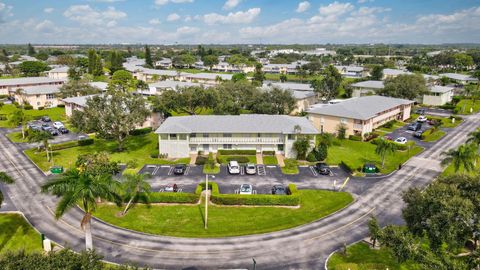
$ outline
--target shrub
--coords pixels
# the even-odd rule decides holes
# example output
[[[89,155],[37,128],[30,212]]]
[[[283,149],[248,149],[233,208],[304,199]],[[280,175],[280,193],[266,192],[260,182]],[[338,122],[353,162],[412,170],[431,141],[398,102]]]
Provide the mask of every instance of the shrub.
[[[408,146],[406,144],[402,144],[396,143],[394,142],[395,145],[397,150],[404,151],[408,149]]]
[[[126,167],[130,169],[133,169],[137,167],[138,163],[137,159],[133,159],[126,162]]]
[[[365,141],[370,141],[379,137],[380,135],[377,133],[374,132],[366,134],[365,139]]]
[[[451,104],[447,104],[439,106],[439,108],[447,110],[451,110],[455,109],[455,105]]]
[[[151,158],[159,158],[159,156],[158,147],[157,149],[151,152],[150,155]]]
[[[33,108],[33,106],[28,104],[26,104],[25,106],[24,104],[24,109],[27,110],[32,110]]]
[[[382,127],[386,128],[388,129],[393,127],[396,122],[396,120],[392,120],[388,122],[381,126]]]
[[[151,132],[152,132],[152,128],[151,127],[147,127],[147,128],[136,129],[131,131],[130,134],[130,135],[135,136],[147,134]]]
[[[239,163],[248,163],[251,161],[247,158],[249,157],[241,156],[230,156],[225,160],[228,162],[233,161],[237,161]]]
[[[83,146],[92,145],[94,143],[94,139],[90,138],[86,138],[88,139],[79,140],[78,142],[78,146]]]
[[[9,119],[8,118],[6,114],[0,114],[0,121],[4,121]]]
[[[190,193],[176,192],[152,192],[150,195],[150,202],[153,203],[197,203],[199,199],[199,195],[197,194]]]
[[[322,142],[322,143],[319,144],[315,152],[316,158],[316,160],[321,161],[327,159],[328,155],[328,145]]]
[[[317,161],[316,156],[316,152],[317,152],[314,148],[307,156],[306,160],[310,162],[314,162]]]
[[[57,107],[62,108],[66,107],[65,106],[65,104],[58,104]]]
[[[262,154],[265,155],[270,156],[274,156],[275,155],[275,151],[263,151]]]
[[[44,110],[44,109],[43,105],[42,107],[38,107],[38,110]]]
[[[343,140],[341,139],[345,139],[346,135],[347,127],[345,124],[342,123],[337,126],[337,138]]]
[[[208,156],[207,162],[206,164],[210,167],[208,168],[213,169],[215,166],[215,161],[213,157],[213,153],[210,152]]]
[[[355,141],[362,141],[362,137],[357,135],[350,135],[349,138],[350,140]]]
[[[55,151],[58,150],[66,149],[78,146],[78,142],[76,141],[71,141],[67,142],[58,144],[53,144],[50,146],[51,150]]]
[[[205,165],[207,161],[207,157],[203,156],[197,156],[195,163],[197,165]]]
[[[218,150],[218,153],[216,154],[225,155],[256,155],[256,150],[236,150],[225,149],[221,150]]]

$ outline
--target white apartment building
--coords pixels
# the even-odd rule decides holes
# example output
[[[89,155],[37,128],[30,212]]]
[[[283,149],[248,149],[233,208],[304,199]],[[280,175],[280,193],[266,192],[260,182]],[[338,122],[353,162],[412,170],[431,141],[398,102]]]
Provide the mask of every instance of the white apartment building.
[[[67,66],[63,66],[61,67],[57,67],[52,69],[48,71],[48,77],[54,79],[62,79],[66,80],[68,77],[68,71],[69,67]]]
[[[274,151],[279,154],[284,154],[288,159],[296,156],[293,144],[299,136],[310,136],[310,143],[312,148],[315,143],[315,135],[320,133],[307,118],[282,115],[264,115],[249,114],[245,115],[203,115],[170,117],[165,120],[155,132],[159,135],[159,152],[166,155],[170,158],[177,158],[186,157],[199,151],[206,153],[215,152],[222,149],[255,150],[258,152],[267,151]]]
[[[19,78],[5,79],[0,79],[0,95],[7,95],[11,92],[15,92],[17,89],[22,88],[35,86],[56,85],[63,85],[66,81],[63,79],[54,79],[46,77],[23,77]]]
[[[380,90],[384,88],[384,83],[383,81],[369,80],[367,81],[363,81],[351,84],[352,88],[353,88],[352,97],[359,97],[363,96],[376,94],[378,90]]]
[[[431,87],[430,87],[428,93],[423,95],[423,98],[422,103],[426,105],[439,106],[444,105],[452,100],[454,93],[455,88],[450,86],[441,86],[435,85]]]

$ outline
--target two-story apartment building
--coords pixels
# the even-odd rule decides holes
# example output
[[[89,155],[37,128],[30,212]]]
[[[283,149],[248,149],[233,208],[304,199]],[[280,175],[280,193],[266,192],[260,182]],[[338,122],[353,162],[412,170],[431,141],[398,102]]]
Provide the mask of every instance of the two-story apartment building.
[[[255,150],[258,152],[265,151],[274,151],[279,154],[282,154],[289,158],[297,156],[292,145],[299,136],[310,136],[310,143],[312,148],[315,143],[315,135],[320,133],[307,118],[282,115],[262,115],[249,114],[245,115],[203,115],[170,117],[165,120],[155,132],[159,135],[159,153],[168,155],[169,158],[175,158],[186,157],[199,151],[206,153],[215,152],[222,149]]]
[[[62,67],[57,67],[52,69],[48,71],[48,77],[54,79],[62,79],[67,80],[68,78],[68,71],[69,67],[67,66],[60,66]]]
[[[173,67],[172,60],[169,58],[163,58],[160,60],[155,62],[155,66],[158,68],[167,69],[169,69]]]
[[[373,95],[379,90],[383,89],[384,87],[384,83],[383,81],[369,80],[367,81],[363,81],[351,84],[353,90],[352,95],[352,97],[359,97],[369,95]]]
[[[42,85],[38,86],[31,86],[20,88],[20,91],[16,90],[10,91],[10,96],[13,96],[16,102],[20,104],[27,104],[32,105],[33,109],[57,107],[60,104],[62,104],[61,100],[58,99],[57,94],[59,93],[59,89],[62,85]]]
[[[18,89],[22,88],[35,86],[62,85],[65,83],[65,79],[54,79],[46,77],[22,77],[20,78],[4,79],[0,79],[0,95],[7,95],[11,92],[15,92]]]
[[[296,101],[296,108],[290,114],[295,114],[300,112],[305,111],[311,106],[317,103],[318,101],[317,95],[314,93],[313,89],[310,84],[296,83],[290,83],[273,83],[263,84],[262,89],[268,89],[274,87],[280,88],[281,89],[290,91],[292,95]]]
[[[396,98],[380,96],[364,96],[362,97],[352,98],[336,104],[317,104],[307,111],[308,117],[315,127],[323,133],[336,133],[340,125],[346,126],[346,135],[358,135],[363,137],[364,134],[372,132],[376,128],[392,120],[398,120],[403,121],[409,118],[414,101]]]
[[[361,66],[335,66],[335,67],[339,72],[342,76],[349,78],[359,78],[366,77],[368,74],[365,68]]]
[[[423,98],[422,103],[426,105],[439,106],[444,105],[452,100],[454,93],[455,88],[451,86],[442,86],[434,85],[429,88],[429,92],[423,95]]]

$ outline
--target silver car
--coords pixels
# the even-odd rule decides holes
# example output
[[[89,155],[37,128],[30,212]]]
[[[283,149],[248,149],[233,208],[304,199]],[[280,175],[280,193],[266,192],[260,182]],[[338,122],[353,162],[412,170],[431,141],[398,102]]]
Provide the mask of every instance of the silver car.
[[[245,173],[251,175],[257,174],[256,173],[256,168],[255,164],[252,164],[250,163],[246,165],[245,168]]]

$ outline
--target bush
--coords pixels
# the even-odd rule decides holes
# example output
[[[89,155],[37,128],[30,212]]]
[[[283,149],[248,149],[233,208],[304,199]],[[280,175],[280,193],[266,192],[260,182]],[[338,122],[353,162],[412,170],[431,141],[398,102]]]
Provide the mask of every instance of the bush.
[[[315,162],[317,161],[316,156],[316,150],[314,149],[307,155],[306,160],[309,162]]]
[[[127,161],[126,166],[127,168],[132,169],[136,168],[138,164],[138,161],[136,159],[132,159],[132,160]]]
[[[38,107],[38,110],[44,110],[44,109],[43,105],[42,107]]]
[[[6,114],[0,114],[0,121],[4,121],[9,119],[8,118]]]
[[[451,110],[455,109],[455,105],[451,104],[447,104],[439,106],[439,108],[447,110]]]
[[[251,161],[247,158],[249,157],[241,156],[231,156],[226,159],[227,162],[233,161],[237,161],[239,163],[248,163]]]
[[[263,151],[262,154],[268,156],[274,156],[275,155],[275,151]]]
[[[65,106],[65,104],[58,104],[57,107],[62,108],[66,107]]]
[[[90,138],[86,138],[88,139],[79,140],[78,142],[78,146],[85,146],[94,144],[94,139]]]
[[[150,202],[153,203],[197,203],[199,199],[199,195],[197,194],[190,193],[176,192],[152,192],[150,195]]]
[[[404,151],[408,149],[408,146],[406,144],[402,144],[396,143],[394,142],[395,145],[397,150]]]
[[[366,133],[365,140],[366,141],[370,141],[379,137],[380,135],[378,133],[372,132],[373,133],[369,133],[368,136]]]
[[[388,122],[381,126],[381,127],[386,128],[388,129],[393,127],[396,122],[396,120],[392,120]]]
[[[214,168],[216,164],[215,165],[215,161],[213,157],[213,153],[210,152],[208,156],[207,162],[206,164],[210,167],[208,168],[212,169]]]
[[[203,156],[197,156],[195,163],[197,165],[205,165],[207,161],[207,157]]]
[[[228,150],[222,149],[224,150],[218,150],[218,154],[223,155],[256,155],[256,150]]]
[[[135,136],[148,134],[148,133],[152,132],[152,128],[151,127],[147,127],[147,128],[136,129],[131,131],[130,134],[130,135]]]
[[[25,106],[24,104],[24,109],[27,110],[33,110],[33,106],[28,104],[26,104]]]
[[[362,141],[362,137],[357,135],[350,135],[349,138],[350,140],[355,141]]]
[[[79,146],[77,141],[71,141],[67,142],[58,144],[53,144],[50,146],[51,150],[55,151],[58,150],[66,149]]]

